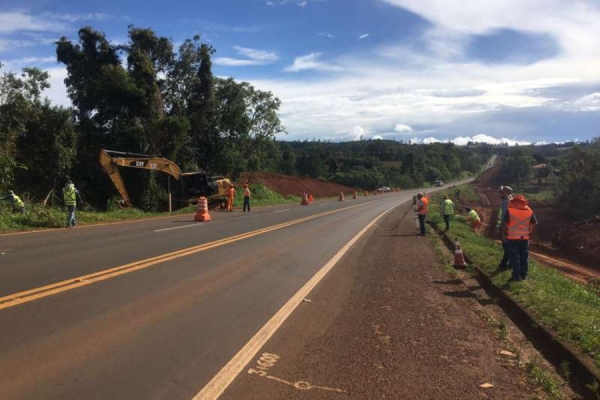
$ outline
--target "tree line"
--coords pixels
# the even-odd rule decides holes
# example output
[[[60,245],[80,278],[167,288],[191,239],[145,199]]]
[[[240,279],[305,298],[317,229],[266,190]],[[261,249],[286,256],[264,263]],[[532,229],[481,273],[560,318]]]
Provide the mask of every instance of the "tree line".
[[[81,28],[75,41],[62,37],[56,44],[57,59],[67,69],[66,88],[73,107],[67,108],[54,105],[41,95],[49,86],[49,74],[37,68],[24,68],[20,74],[5,72],[0,75],[0,190],[11,188],[41,202],[68,178],[74,179],[87,202],[102,210],[115,193],[110,182],[101,171],[98,161],[99,149],[106,149],[162,156],[174,161],[185,171],[203,170],[237,179],[244,171],[263,171],[296,174],[335,181],[346,185],[370,189],[380,186],[416,187],[440,179],[449,180],[467,172],[475,173],[492,151],[487,146],[473,150],[446,144],[419,145],[383,140],[372,140],[338,143],[316,141],[288,142],[275,140],[276,135],[285,131],[277,114],[282,102],[271,93],[258,90],[248,83],[213,76],[211,59],[216,50],[196,36],[183,42],[176,50],[172,39],[157,36],[153,30],[129,26],[127,44],[113,44],[104,34],[89,27]],[[166,196],[162,178],[146,171],[123,172],[134,204],[147,210],[160,209]]]

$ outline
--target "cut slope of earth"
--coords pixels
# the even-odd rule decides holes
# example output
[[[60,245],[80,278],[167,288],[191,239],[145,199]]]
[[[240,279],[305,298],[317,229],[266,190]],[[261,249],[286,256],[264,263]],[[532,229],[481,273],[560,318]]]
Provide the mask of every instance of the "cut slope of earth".
[[[304,193],[311,194],[315,197],[325,197],[336,196],[343,191],[346,195],[355,191],[361,191],[361,189],[347,186],[331,182],[305,177],[285,175],[272,173],[255,172],[242,174],[240,182],[260,183],[284,196],[288,196],[292,195],[301,197]]]

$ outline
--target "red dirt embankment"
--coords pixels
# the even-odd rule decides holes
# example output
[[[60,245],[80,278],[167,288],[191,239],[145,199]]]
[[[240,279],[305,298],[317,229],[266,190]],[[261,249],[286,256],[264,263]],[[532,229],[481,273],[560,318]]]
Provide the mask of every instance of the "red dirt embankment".
[[[304,193],[311,194],[315,197],[325,197],[338,196],[341,191],[347,195],[355,191],[361,192],[361,189],[351,187],[335,183],[304,177],[270,173],[256,172],[254,173],[243,173],[240,179],[240,182],[261,183],[267,187],[285,196],[291,195],[301,197]]]

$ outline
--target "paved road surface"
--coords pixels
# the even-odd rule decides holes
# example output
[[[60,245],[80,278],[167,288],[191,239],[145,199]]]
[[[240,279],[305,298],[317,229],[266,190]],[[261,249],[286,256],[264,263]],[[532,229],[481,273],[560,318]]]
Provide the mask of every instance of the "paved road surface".
[[[193,223],[189,216],[67,230],[0,236],[0,308],[0,371],[0,399],[191,399],[315,273],[364,227],[385,211],[411,198],[415,190],[344,201],[323,200],[305,208],[298,205],[257,208],[251,213],[215,213],[210,223]]]

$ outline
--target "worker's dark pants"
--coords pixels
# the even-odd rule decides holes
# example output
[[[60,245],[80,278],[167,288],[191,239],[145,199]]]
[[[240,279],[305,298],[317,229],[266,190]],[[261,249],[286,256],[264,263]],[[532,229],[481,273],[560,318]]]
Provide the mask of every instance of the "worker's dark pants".
[[[423,235],[425,235],[426,231],[425,230],[425,226],[426,214],[418,214],[419,224],[420,229],[420,233]]]
[[[509,259],[509,255],[507,241],[502,241],[503,253],[503,257],[500,263],[498,268],[502,270],[509,269],[510,267]]]
[[[528,264],[529,244],[529,240],[507,240],[507,246],[509,255],[510,263],[512,267],[512,276],[513,280],[521,280],[526,278],[528,274]]]
[[[451,215],[447,214],[444,214],[443,217],[446,225],[446,229],[444,230],[448,231],[450,229],[450,225]]]
[[[243,211],[245,212],[247,207],[248,212],[250,212],[250,198],[249,196],[245,196],[243,200]]]

